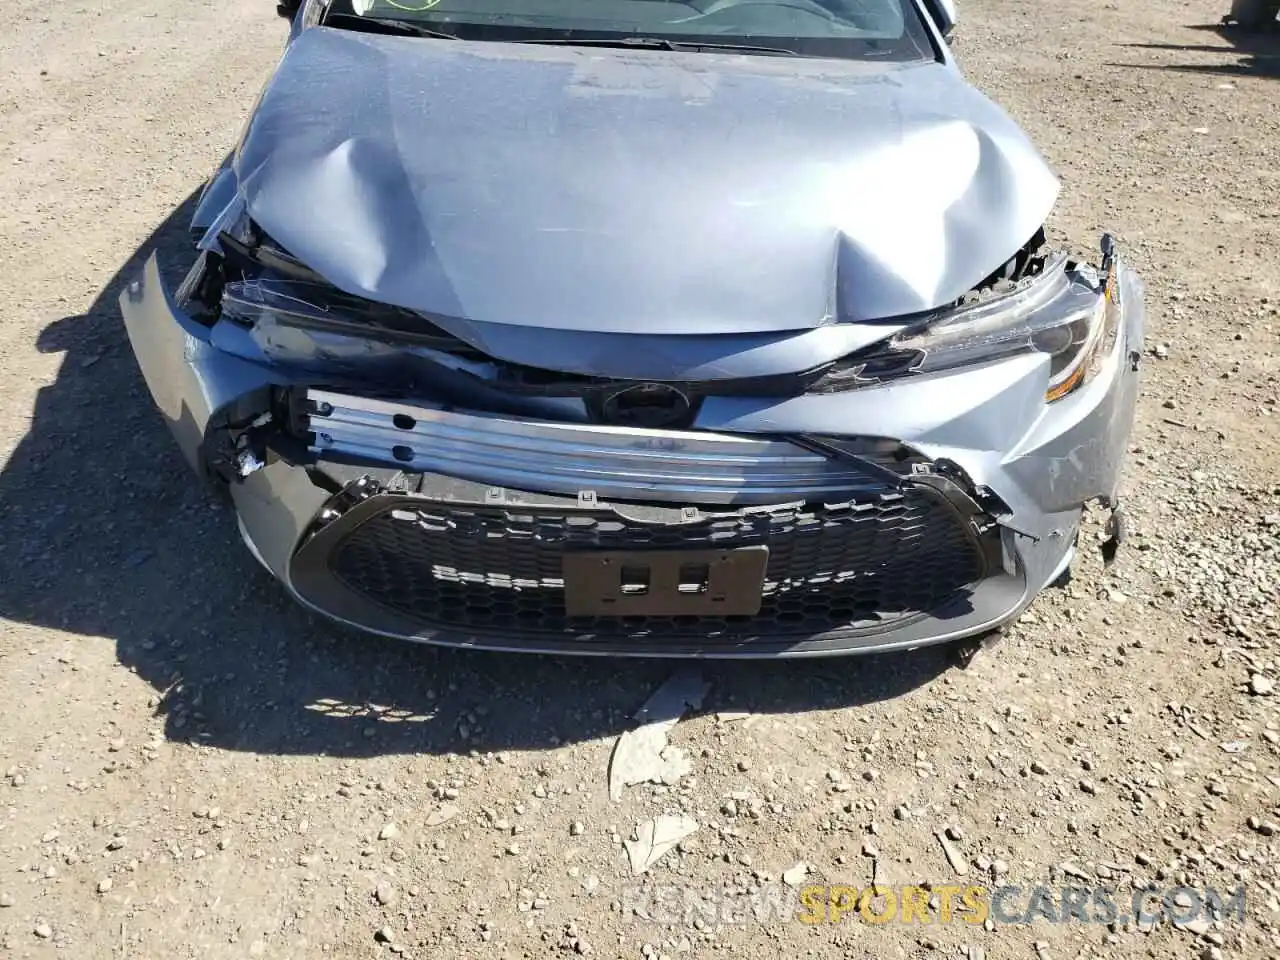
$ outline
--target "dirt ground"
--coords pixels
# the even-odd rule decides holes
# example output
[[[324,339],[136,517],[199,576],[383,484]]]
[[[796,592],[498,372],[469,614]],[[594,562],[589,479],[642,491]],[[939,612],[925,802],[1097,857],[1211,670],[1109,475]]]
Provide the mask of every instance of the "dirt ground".
[[[241,547],[229,512],[192,483],[138,376],[114,302],[122,284],[154,246],[169,270],[183,269],[193,193],[233,142],[287,31],[268,0],[73,0],[58,4],[11,0],[0,39],[0,780],[0,956],[157,957],[544,957],[881,957],[1280,956],[1280,724],[1272,689],[1280,667],[1280,436],[1277,432],[1280,304],[1280,37],[1244,43],[1214,28],[1228,0],[963,0],[959,48],[968,75],[1026,126],[1065,180],[1052,231],[1080,250],[1111,228],[1148,283],[1149,325],[1142,400],[1125,482],[1134,536],[1110,569],[1088,548],[1069,587],[1047,593],[999,646],[961,672],[937,652],[828,662],[708,665],[706,701],[671,732],[693,767],[675,786],[632,786],[614,803],[605,783],[613,743],[642,702],[674,671],[669,664],[518,658],[411,647],[344,634],[298,611]],[[1246,889],[1246,914],[1211,923],[873,923],[805,924],[778,914],[706,914],[705,902],[787,905],[802,861],[810,885],[987,884]],[[623,845],[640,821],[666,812],[694,817],[700,829],[635,884]],[[694,892],[697,917],[654,908],[653,887]],[[935,833],[950,827],[959,869]]]

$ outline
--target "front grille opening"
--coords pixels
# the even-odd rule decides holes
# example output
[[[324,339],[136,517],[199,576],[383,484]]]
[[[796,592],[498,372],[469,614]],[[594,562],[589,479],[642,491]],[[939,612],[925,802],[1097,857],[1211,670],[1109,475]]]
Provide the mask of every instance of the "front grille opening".
[[[700,564],[685,564],[680,567],[678,585],[677,590],[682,593],[695,594],[706,593],[709,587],[710,577],[710,566],[701,562]]]
[[[711,515],[691,524],[654,525],[628,520],[610,511],[570,515],[544,510],[402,502],[372,515],[336,541],[327,559],[329,574],[357,595],[432,629],[565,640],[686,639],[738,643],[755,639],[798,640],[833,631],[892,626],[950,608],[987,574],[983,554],[963,518],[929,491],[909,490],[835,506],[811,504]],[[755,616],[571,617],[565,613],[562,557],[570,550],[732,549],[762,544],[769,548],[761,610]],[[709,587],[706,564],[687,564],[680,570],[679,590],[704,591]],[[624,591],[642,593],[652,588],[646,567],[619,570]]]
[[[648,568],[640,567],[628,567],[624,566],[621,570],[620,579],[620,588],[622,593],[631,596],[648,595],[650,587],[650,572]]]

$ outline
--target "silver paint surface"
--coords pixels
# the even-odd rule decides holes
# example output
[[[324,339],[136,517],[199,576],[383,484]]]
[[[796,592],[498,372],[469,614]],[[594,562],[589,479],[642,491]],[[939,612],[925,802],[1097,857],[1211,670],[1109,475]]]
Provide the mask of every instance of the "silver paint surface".
[[[603,377],[715,381],[805,370],[898,332],[914,315],[948,304],[1002,264],[1040,227],[1056,197],[1058,183],[1015,125],[947,64],[916,66],[426,41],[298,28],[232,159],[210,183],[192,222],[208,248],[247,211],[279,244],[346,292],[414,309],[496,359]],[[895,438],[928,458],[951,458],[977,483],[988,485],[1012,510],[1003,534],[1013,591],[976,594],[969,618],[880,636],[858,650],[895,649],[976,634],[1014,617],[1069,563],[1084,502],[1114,495],[1134,413],[1144,321],[1142,282],[1121,266],[1121,333],[1094,380],[1061,401],[1045,404],[1048,358],[1036,354],[833,394],[772,397],[707,395],[692,432],[736,436],[755,449],[789,434]],[[165,290],[154,260],[120,299],[128,333],[146,381],[191,464],[199,466],[206,429],[226,410],[271,384],[337,384],[335,373],[406,358],[372,344],[278,329],[195,324]],[[328,492],[281,459],[231,486],[243,535],[261,561],[290,589],[289,559]],[[586,416],[578,401],[535,397],[504,413],[493,395],[477,385],[466,404],[476,417],[540,416],[564,437]],[[395,470],[372,456],[345,468],[351,476]]]
[[[221,181],[209,196],[241,202],[264,230],[303,262],[349,293],[425,312],[452,332],[500,356],[543,352],[535,342],[509,349],[509,327],[590,333],[698,336],[779,334],[916,313],[952,302],[1002,263],[1039,228],[1056,199],[1058,182],[1017,126],[948,64],[901,64],[441,41],[352,33],[322,27],[303,30],[289,46],[232,161],[233,191]],[[602,360],[596,344],[590,366],[626,369],[627,362]],[[576,356],[562,356],[568,370],[587,366]],[[886,335],[869,329],[859,340]]]

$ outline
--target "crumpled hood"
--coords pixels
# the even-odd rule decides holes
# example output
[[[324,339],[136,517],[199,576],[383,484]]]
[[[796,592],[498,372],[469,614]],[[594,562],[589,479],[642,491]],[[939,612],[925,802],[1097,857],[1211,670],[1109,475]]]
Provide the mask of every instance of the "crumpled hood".
[[[350,293],[446,317],[564,330],[661,334],[765,333],[910,314],[950,303],[1008,259],[1041,226],[1056,199],[1058,182],[1016,125],[950,67],[426,40],[313,28],[293,41],[267,87],[234,160],[239,196],[267,234],[338,287]]]

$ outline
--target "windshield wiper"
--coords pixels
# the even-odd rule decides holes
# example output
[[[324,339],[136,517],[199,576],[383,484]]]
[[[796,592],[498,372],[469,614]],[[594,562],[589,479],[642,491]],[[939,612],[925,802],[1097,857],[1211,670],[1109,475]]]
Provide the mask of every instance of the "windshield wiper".
[[[323,20],[324,25],[356,31],[385,34],[396,34],[455,40],[461,39],[456,34],[432,30],[413,22],[391,18],[370,17],[331,11]]]
[[[743,44],[679,40],[655,37],[628,36],[608,39],[588,39],[554,38],[520,40],[515,42],[536,44],[668,50],[681,52],[716,51],[744,52],[780,56],[802,56],[794,51],[784,48]]]

